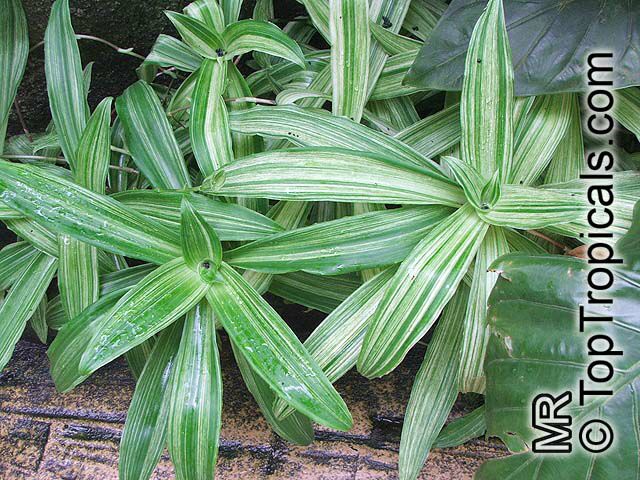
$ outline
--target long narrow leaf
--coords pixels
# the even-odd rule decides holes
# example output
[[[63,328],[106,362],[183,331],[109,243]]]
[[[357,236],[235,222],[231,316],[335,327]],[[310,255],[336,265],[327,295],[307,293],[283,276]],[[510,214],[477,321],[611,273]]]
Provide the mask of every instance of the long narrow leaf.
[[[11,243],[0,250],[0,290],[4,291],[10,288],[13,283],[21,276],[26,266],[30,264],[34,257],[38,255],[38,251],[26,241]]]
[[[80,139],[76,156],[76,164],[74,170],[74,174],[76,181],[79,185],[101,194],[105,194],[105,186],[111,155],[111,140],[110,123],[112,98],[105,98],[96,108],[85,128]]]
[[[458,419],[454,420],[442,429],[433,445],[435,448],[444,448],[458,446],[483,435],[486,431],[485,412],[485,407],[482,405],[471,412]]]
[[[2,370],[10,359],[13,353],[15,344],[19,339],[29,319],[34,313],[55,273],[57,265],[57,259],[40,252],[39,254],[32,258],[20,277],[16,280],[8,294],[0,304],[0,370]]]
[[[60,262],[58,276],[58,284],[64,309],[69,319],[73,318],[98,299],[99,293],[98,262],[96,248],[92,246],[65,235],[61,235],[58,241]]]
[[[205,300],[200,303],[187,314],[180,342],[180,346],[174,361],[171,384],[168,417],[169,421],[167,441],[171,458],[176,469],[176,478],[180,480],[211,480],[214,475],[217,455],[222,413],[222,382],[219,356],[217,346],[215,321],[212,310]]]
[[[298,44],[290,38],[274,24],[265,21],[251,20],[242,20],[230,24],[224,31],[222,35],[227,51],[225,53],[229,56],[235,56],[251,51],[257,51],[283,58],[304,68],[305,64],[304,56]]]
[[[369,77],[369,55],[370,43],[369,20],[369,5],[367,0],[330,0],[330,14],[329,23],[331,43],[332,92],[333,96],[332,107],[334,115],[347,116],[356,122],[360,121],[367,98],[367,89]]]
[[[348,275],[340,276],[321,277],[303,272],[294,272],[289,274],[275,275],[269,288],[271,293],[291,302],[326,313],[330,313],[336,308],[352,293],[362,284],[357,277]]]
[[[180,70],[190,72],[197,70],[203,58],[195,52],[188,46],[176,38],[161,33],[158,37],[145,61],[147,63],[164,67],[175,67]]]
[[[139,81],[125,90],[123,94],[116,100],[116,108],[119,118],[122,123],[128,147],[136,164],[153,185],[158,188],[179,189],[191,186],[190,178],[181,152],[165,113],[156,94],[150,86],[143,81]]]
[[[580,99],[578,93],[568,94],[571,98],[566,114],[570,116],[569,125],[564,136],[560,141],[552,159],[545,177],[545,182],[550,184],[570,181],[579,178],[585,165],[584,147],[584,143],[582,131],[582,123],[580,107]]]
[[[182,14],[169,11],[164,12],[177,29],[184,41],[188,45],[198,54],[208,58],[215,59],[224,56],[224,41],[220,34],[203,22],[195,18]]]
[[[510,173],[513,151],[513,135],[512,118],[514,105],[513,94],[513,70],[510,47],[506,30],[502,0],[490,0],[486,9],[478,21],[472,34],[466,58],[461,104],[462,143],[461,148],[463,160],[472,165],[487,179],[492,177],[495,171],[500,171],[501,183],[507,183]]]
[[[314,433],[313,426],[309,418],[297,412],[290,415],[283,419],[279,419],[275,414],[273,408],[274,403],[277,398],[273,391],[269,386],[267,382],[258,375],[249,364],[242,353],[232,342],[233,351],[241,374],[246,385],[261,410],[267,421],[278,435],[287,440],[295,444],[302,445],[308,445],[314,440]]]
[[[203,280],[207,280],[213,278],[222,261],[222,246],[218,237],[215,232],[197,212],[192,205],[187,199],[183,199],[181,206],[181,241],[183,257],[186,265],[198,273]]]
[[[502,189],[501,199],[489,210],[482,210],[477,213],[487,222],[493,225],[524,229],[535,229],[558,224],[567,223],[583,218],[586,205],[586,201],[581,195],[567,192],[561,192],[544,189],[511,185],[505,185]]]
[[[89,109],[86,98],[80,54],[70,18],[68,0],[57,0],[52,6],[50,18],[45,34],[45,69],[50,108],[54,124],[58,133],[60,144],[65,157],[72,167],[75,165],[76,153],[82,133],[89,118]]]
[[[90,374],[81,372],[80,365],[82,357],[92,336],[109,317],[109,312],[122,296],[122,292],[117,290],[103,296],[99,300],[73,319],[65,321],[49,348],[47,352],[51,365],[50,374],[59,392],[67,392],[87,378]],[[52,301],[50,307],[56,304]],[[64,310],[60,306],[60,311]]]
[[[399,472],[401,480],[413,480],[417,478],[426,460],[433,443],[447,418],[458,394],[458,382],[462,328],[468,290],[466,286],[461,284],[455,296],[447,306],[430,342],[421,367],[416,376],[412,389],[404,420],[400,444]]]
[[[172,323],[186,313],[204,296],[206,285],[201,282],[199,276],[185,265],[181,257],[162,266],[150,274],[120,300],[113,309],[108,318],[95,333],[88,345],[80,364],[80,372],[91,373],[133,347],[141,343]]]
[[[355,366],[365,335],[368,325],[384,295],[385,291],[395,272],[395,268],[391,267],[378,274],[355,291],[321,322],[304,343],[305,348],[323,370],[329,380],[334,383]],[[293,408],[287,406],[285,402],[279,399],[275,408],[281,418],[293,413]]]
[[[0,161],[0,199],[7,204],[31,218],[44,227],[61,234],[66,234],[95,246],[120,254],[157,263],[163,263],[180,255],[179,240],[176,234],[170,230],[125,207],[115,200],[90,191],[48,173],[44,170],[34,166],[11,163]],[[57,255],[57,245],[53,245],[53,256]]]
[[[222,96],[225,87],[226,73],[226,63],[217,60],[205,59],[199,69],[191,105],[190,125],[189,129],[192,149],[201,172],[205,176],[211,175],[222,166],[233,161],[233,150],[227,110]]]
[[[463,323],[463,337],[461,342],[460,377],[460,390],[464,392],[470,392],[484,393],[485,381],[483,365],[487,342],[489,337],[488,323],[486,316],[488,299],[497,278],[497,274],[488,272],[490,265],[499,257],[511,251],[504,233],[504,229],[492,227],[487,232],[478,250],[474,267],[473,277]]]
[[[255,134],[284,139],[303,147],[337,147],[371,152],[393,157],[399,161],[428,168],[444,179],[444,175],[436,164],[407,145],[382,133],[378,132],[345,118],[336,117],[325,111],[291,106],[279,106],[275,107],[257,107],[240,112],[231,112],[230,117],[230,125],[233,131]]]
[[[98,265],[97,249],[89,245],[63,234],[59,239],[60,262],[58,276],[58,281],[62,302],[68,317],[73,318],[98,299],[99,292]],[[110,139],[111,98],[107,98],[100,103],[89,120],[80,140],[76,156],[76,164],[74,168],[74,175],[79,185],[101,194],[105,193],[105,184],[111,155],[110,148]]]
[[[509,179],[511,184],[532,185],[548,166],[558,146],[568,129],[571,121],[571,103],[573,99],[572,94],[557,94],[537,97],[515,134],[515,142],[513,163]]]
[[[234,266],[271,273],[283,273],[299,270],[321,274],[336,274],[393,264],[402,260],[424,236],[430,230],[452,213],[452,208],[438,206],[410,207],[374,212],[352,217],[346,217],[328,222],[324,222],[263,239],[240,247],[227,253],[224,259]]]
[[[187,198],[197,211],[214,229],[222,241],[242,241],[258,239],[282,231],[282,227],[272,220],[258,213],[238,205],[215,200],[206,196],[194,194],[186,195],[175,192],[163,192],[148,190],[132,190],[113,195],[114,198],[128,207],[161,224],[172,229],[178,228],[180,224],[180,206],[183,198]]]
[[[382,376],[393,370],[402,360],[411,347],[428,331],[453,295],[471,263],[488,227],[476,214],[471,205],[465,205],[446,220],[438,225],[417,245],[400,267],[389,287],[368,330],[358,363],[358,370],[369,378]]]
[[[120,445],[119,468],[119,478],[123,480],[145,480],[150,477],[160,458],[166,438],[169,410],[169,396],[166,392],[171,385],[171,374],[173,370],[175,358],[180,342],[181,322],[177,322],[162,333],[155,346],[137,384],[128,412]]]
[[[431,158],[443,152],[459,143],[461,138],[460,115],[459,105],[455,104],[437,113],[423,119],[397,133],[394,137],[404,143],[412,147],[426,157]]]
[[[401,163],[392,158],[379,155],[336,148],[300,148],[261,153],[241,159],[223,168],[216,174],[203,182],[202,191],[216,195],[259,197],[289,200],[387,203],[458,205],[464,201],[462,193],[458,188],[434,176],[430,170]]]
[[[286,324],[272,308],[230,267],[223,263],[219,271],[221,281],[211,284],[207,293],[207,297],[217,317],[235,344],[241,351],[251,366],[269,385],[275,392],[295,408],[315,421],[324,425],[341,430],[349,429],[352,424],[351,416],[344,402]]]
[[[14,100],[25,69],[29,50],[29,43],[27,21],[20,0],[1,0],[0,5],[0,71],[2,75],[0,79],[0,155],[4,147],[6,130],[8,123],[9,113]]]

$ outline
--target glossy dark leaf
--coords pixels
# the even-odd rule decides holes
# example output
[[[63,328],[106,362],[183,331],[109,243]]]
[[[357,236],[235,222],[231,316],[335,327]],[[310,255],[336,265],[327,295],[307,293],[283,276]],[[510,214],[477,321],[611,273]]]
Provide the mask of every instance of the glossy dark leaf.
[[[639,288],[640,272],[631,265],[620,265],[614,270],[615,280],[613,286],[605,292],[598,292],[598,298],[613,298],[613,302],[605,311],[601,305],[587,303],[587,263],[579,259],[566,257],[510,255],[499,260],[493,265],[500,277],[490,298],[489,320],[491,332],[485,363],[487,377],[486,414],[488,434],[499,436],[513,449],[528,450],[534,439],[542,436],[542,432],[531,428],[531,399],[540,392],[558,394],[570,389],[574,391],[573,403],[564,410],[571,409],[572,429],[576,432],[591,419],[605,420],[611,427],[616,439],[605,455],[594,455],[584,450],[574,434],[572,454],[563,455],[538,455],[528,452],[501,460],[490,461],[482,467],[476,477],[482,480],[500,478],[535,480],[566,478],[577,479],[634,478],[640,467],[637,397],[640,386],[640,353],[636,347],[640,338],[640,292]],[[614,341],[614,349],[624,351],[622,356],[607,356],[614,368],[611,379],[605,383],[595,383],[587,378],[587,369],[595,357],[587,352],[586,341],[596,335],[606,335]],[[587,395],[582,406],[578,401],[577,385],[580,379],[585,379],[584,389],[612,389],[613,396]],[[584,333],[579,331],[578,305],[585,305],[585,316],[612,316],[614,321],[586,321]],[[638,244],[622,242],[619,254],[638,255]],[[591,346],[601,351],[603,342],[593,342]],[[606,372],[596,367],[593,371],[599,378]],[[640,221],[639,211],[634,222]]]
[[[508,30],[515,69],[515,95],[529,95],[573,91],[584,91],[585,58],[587,54],[598,48],[607,47],[607,51],[612,51],[616,66],[613,76],[616,89],[640,84],[640,58],[637,47],[640,42],[640,23],[630,20],[640,18],[640,3],[632,1],[624,2],[593,0],[569,1],[561,0],[515,1],[504,1]],[[410,85],[441,90],[461,90],[465,58],[471,32],[487,3],[481,0],[454,0],[421,50],[406,80]]]

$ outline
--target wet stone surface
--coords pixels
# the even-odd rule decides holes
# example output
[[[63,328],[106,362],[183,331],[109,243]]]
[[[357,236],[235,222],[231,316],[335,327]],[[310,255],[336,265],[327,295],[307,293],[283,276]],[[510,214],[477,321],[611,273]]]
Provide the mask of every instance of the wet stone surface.
[[[73,391],[63,395],[56,392],[48,374],[49,363],[43,346],[23,339],[18,345],[13,359],[0,375],[0,479],[88,479],[117,479],[118,443],[135,383],[121,359],[102,369]],[[383,379],[368,381],[354,373],[348,375],[336,385],[352,411],[355,423],[352,431],[343,433],[316,426],[316,441],[310,446],[300,447],[289,444],[271,432],[243,383],[225,338],[222,353],[224,396],[223,425],[217,478],[226,479],[395,479],[401,421],[410,390],[410,384],[423,352],[415,352],[394,372]],[[422,474],[422,479],[471,479],[475,469],[487,459],[506,454],[505,448],[492,441],[477,439],[462,447],[433,451]],[[157,479],[175,478],[166,450],[152,478]],[[461,396],[450,419],[474,408],[477,399]]]

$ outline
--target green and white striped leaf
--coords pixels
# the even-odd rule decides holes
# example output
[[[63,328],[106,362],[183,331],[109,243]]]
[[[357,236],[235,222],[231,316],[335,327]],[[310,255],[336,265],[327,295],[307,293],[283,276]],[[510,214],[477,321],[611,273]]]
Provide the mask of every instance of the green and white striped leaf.
[[[219,3],[213,0],[196,0],[185,7],[183,11],[187,15],[201,21],[207,25],[208,27],[217,32],[223,32],[225,25],[224,13]]]
[[[205,59],[198,70],[191,106],[189,129],[192,149],[201,172],[205,177],[211,175],[222,166],[233,161],[234,157],[227,110],[225,103],[222,96],[226,86],[226,62],[217,60]]]
[[[87,190],[68,181],[57,177],[35,166],[9,163],[0,160],[0,200],[26,215],[43,227],[59,234],[64,234],[111,252],[156,263],[163,263],[180,255],[179,239],[176,233],[161,225],[150,220],[110,198]],[[55,257],[58,253],[58,247],[56,243],[50,246],[46,242],[43,247]],[[23,237],[33,242],[33,232]],[[13,226],[22,220],[11,220]]]
[[[176,478],[180,480],[211,480],[214,476],[221,424],[222,404],[222,382],[220,361],[218,351],[214,315],[206,300],[203,300],[186,315],[178,352],[175,357],[170,388],[167,393],[169,395],[168,428],[167,442],[172,461],[176,470]]]
[[[260,106],[240,112],[231,112],[230,117],[230,127],[234,131],[285,139],[299,146],[336,147],[377,153],[392,157],[401,162],[425,167],[445,178],[439,166],[407,145],[389,136],[371,129],[345,118],[335,117],[326,111],[288,106],[264,107]]]
[[[478,215],[485,221],[491,225],[521,229],[536,229],[554,225],[568,223],[583,218],[586,207],[586,202],[583,196],[576,193],[555,191],[547,189],[510,185],[503,185],[501,198],[490,210],[479,210]]]
[[[491,178],[495,171],[500,171],[501,183],[507,183],[510,175],[513,152],[513,129],[512,124],[514,104],[513,91],[513,70],[510,47],[506,30],[502,0],[489,0],[488,6],[478,21],[472,34],[466,60],[460,109],[462,130],[461,148],[463,160],[473,166],[486,178]]]
[[[57,259],[42,253],[38,253],[28,263],[20,276],[16,280],[8,294],[0,304],[0,371],[4,368],[12,356],[15,345],[20,338],[28,321],[37,309],[56,271]]]
[[[412,0],[408,11],[402,26],[405,30],[423,41],[427,40],[441,17],[449,6],[442,0]]]
[[[402,264],[391,282],[367,332],[364,344],[358,360],[358,371],[369,378],[380,377],[392,371],[402,360],[413,345],[423,337],[437,319],[467,271],[489,226],[477,216],[472,206],[467,204],[433,229],[414,249]]]
[[[163,67],[173,67],[186,72],[192,72],[198,69],[203,58],[190,47],[176,38],[164,34],[160,34],[146,58],[145,63],[156,65]]]
[[[23,239],[37,250],[51,256],[57,257],[59,253],[58,248],[58,238],[51,231],[29,218],[23,217],[18,219],[5,220],[4,222],[8,229],[14,232],[18,237]]]
[[[329,0],[301,0],[314,26],[317,30],[327,42],[330,42],[329,17],[330,13]]]
[[[464,196],[458,188],[436,176],[432,171],[416,166],[401,163],[391,157],[336,148],[308,147],[267,152],[240,159],[222,169],[215,175],[206,179],[202,185],[202,191],[211,195],[258,197],[289,200],[416,204],[434,204],[456,206],[464,202]]]
[[[222,261],[222,246],[218,237],[215,232],[197,212],[192,205],[187,199],[183,199],[181,206],[181,242],[184,261],[188,267],[197,272],[203,282],[208,282],[213,280]]]
[[[242,0],[220,0],[220,4],[222,8],[224,15],[225,20],[227,25],[237,22],[239,17],[242,4]]]
[[[59,252],[58,258],[60,259],[58,274],[58,285],[63,306],[68,318],[73,318],[97,300],[99,295],[98,261],[96,248],[66,235],[61,235],[58,242]]]
[[[0,79],[0,155],[3,150],[10,111],[25,69],[29,50],[29,42],[27,22],[20,0],[1,0],[0,5],[0,70],[1,74]]]
[[[139,379],[146,364],[149,358],[156,341],[155,337],[153,337],[125,353],[125,358],[130,371],[136,380]]]
[[[394,55],[388,58],[372,91],[370,96],[370,100],[379,100],[398,97],[399,96],[406,96],[420,91],[422,89],[404,84],[404,78],[413,64],[417,55],[417,51],[409,51]]]
[[[198,54],[208,58],[215,59],[224,56],[224,41],[221,35],[211,28],[205,23],[195,18],[179,13],[168,11],[164,12],[178,31],[184,42]]]
[[[322,92],[310,90],[309,88],[287,88],[276,95],[276,103],[281,106],[286,105],[294,105],[299,100],[314,98],[315,99],[331,100],[331,95]]]
[[[150,86],[141,80],[126,89],[116,102],[116,109],[124,130],[127,145],[137,166],[149,180],[155,188],[179,189],[191,186],[190,178],[180,149],[166,115],[156,94]]]
[[[38,251],[26,241],[22,241],[8,244],[0,250],[0,292],[9,289],[13,284],[23,273],[25,269],[38,254]]]
[[[300,225],[303,225],[307,218],[311,209],[311,204],[304,202],[286,202],[282,201],[273,206],[268,213],[271,217],[288,230],[294,229]],[[242,277],[261,295],[267,292],[273,278],[273,274],[251,270],[245,270]]]
[[[226,96],[230,98],[251,97],[253,94],[247,82],[240,71],[232,62],[228,62],[227,74],[228,86],[227,84]],[[232,132],[233,148],[236,158],[240,158],[263,150],[263,143],[261,138],[255,135],[245,135],[240,133]],[[253,108],[252,104],[232,102],[227,109],[232,112],[247,110]],[[228,116],[226,121],[229,122]]]
[[[251,51],[256,51],[285,59],[305,69],[305,58],[298,44],[275,25],[269,22],[254,20],[241,20],[228,25],[222,35],[226,49],[225,54],[227,58],[239,55]]]
[[[482,405],[471,412],[453,421],[445,426],[440,432],[433,445],[436,448],[446,448],[458,446],[483,435],[486,431],[485,412],[485,407]]]
[[[45,71],[47,82],[47,89],[51,114],[65,158],[73,168],[79,143],[90,114],[87,101],[80,55],[74,31],[71,23],[68,0],[58,0],[53,4],[45,36]]]
[[[329,23],[331,46],[332,93],[332,110],[334,115],[345,116],[350,118],[356,122],[360,122],[367,98],[367,89],[369,78],[370,35],[369,26],[369,5],[367,0],[329,0],[330,12]]]
[[[236,267],[276,274],[302,270],[312,273],[331,275],[397,263],[403,260],[424,235],[454,211],[450,208],[438,206],[406,207],[396,209],[379,211],[320,223],[272,236],[237,248],[226,253],[225,260]]]
[[[127,415],[120,445],[119,466],[119,478],[123,480],[145,480],[150,477],[158,462],[164,448],[169,418],[169,397],[167,393],[171,386],[171,375],[174,368],[175,359],[180,343],[180,334],[182,330],[182,322],[176,322],[161,334],[152,351],[135,389]]]
[[[461,138],[460,115],[459,105],[455,104],[421,120],[394,135],[396,139],[412,147],[427,158],[432,158],[458,144]]]
[[[181,201],[186,197],[195,209],[216,232],[222,241],[244,241],[253,240],[282,232],[283,228],[274,221],[263,215],[236,204],[222,202],[199,194],[184,194],[176,192],[145,190],[132,190],[113,195],[114,199],[148,218],[173,230],[179,228]]]
[[[105,187],[111,156],[111,136],[110,125],[112,100],[109,96],[99,104],[90,118],[80,139],[76,155],[76,164],[74,168],[74,176],[77,183],[81,186],[101,194],[105,194]]]
[[[387,286],[393,277],[396,269],[392,267],[382,271],[355,291],[318,325],[304,343],[305,348],[323,370],[329,380],[334,383],[355,366],[369,323],[385,293]],[[276,403],[275,408],[281,419],[293,413],[293,409],[280,399]]]
[[[511,184],[532,185],[536,181],[548,166],[555,152],[570,126],[572,109],[573,94],[558,94],[537,96],[531,108],[520,123],[515,133],[515,142],[513,163],[509,179]]]
[[[36,334],[41,343],[47,345],[48,335],[48,325],[47,320],[48,300],[45,292],[34,313],[31,317],[28,322],[30,326]]]
[[[343,401],[322,372],[287,325],[266,301],[246,283],[244,279],[224,262],[219,271],[220,282],[211,284],[207,292],[207,297],[218,319],[252,368],[265,380],[278,396],[282,397],[292,406],[313,420],[328,427],[343,430],[351,429],[352,423],[351,415]]]
[[[613,114],[615,119],[635,135],[640,142],[640,88],[636,87],[630,87],[615,91],[615,100]]]
[[[385,129],[380,130],[390,135],[394,135],[399,131],[409,127],[419,121],[419,116],[413,103],[409,97],[397,97],[397,98],[375,101],[368,101],[365,113],[369,118],[372,114],[393,130]]]
[[[582,129],[582,121],[580,107],[580,98],[578,94],[574,93],[565,95],[571,95],[571,97],[566,114],[570,116],[569,124],[564,136],[559,143],[552,159],[545,177],[545,182],[550,184],[571,181],[579,178],[585,165],[584,144]]]
[[[460,390],[464,392],[470,392],[484,393],[485,381],[483,365],[487,343],[489,336],[489,329],[486,315],[489,296],[498,276],[493,272],[488,272],[490,265],[499,257],[510,252],[509,244],[502,228],[490,227],[478,250],[474,266],[473,277],[463,323],[463,335],[460,347],[461,352],[460,367]]]
[[[349,275],[339,276],[319,276],[303,272],[294,272],[287,274],[274,276],[269,288],[270,293],[297,304],[326,313],[330,313],[361,285],[360,279],[356,276]]]
[[[399,475],[401,480],[413,480],[417,478],[440,431],[446,420],[458,394],[458,382],[460,359],[460,351],[464,319],[464,314],[468,296],[468,289],[464,283],[458,287],[456,294],[447,305],[430,341],[421,367],[414,381],[403,424],[400,446]]]
[[[201,282],[199,275],[186,266],[182,258],[178,258],[154,270],[123,297],[116,304],[105,321],[95,333],[88,345],[80,363],[80,372],[91,373],[157,333],[175,321],[187,312],[204,296],[206,285]]]
[[[484,187],[487,182],[478,171],[473,166],[454,157],[450,156],[443,156],[441,160],[443,164],[447,166],[451,172],[453,177],[461,186],[468,201],[477,209],[481,209],[485,206],[483,205],[482,192]]]
[[[58,392],[67,392],[86,379],[90,374],[80,370],[81,359],[93,335],[108,318],[110,312],[113,307],[123,295],[122,291],[116,290],[103,296],[79,315],[72,319],[66,319],[58,324],[62,326],[51,344],[47,352],[51,364],[50,373]],[[56,301],[51,301],[48,315],[51,322],[53,311],[52,307],[56,307]],[[49,326],[56,329],[57,323],[52,321]],[[63,309],[60,304],[59,312],[64,313]]]
[[[392,56],[400,53],[409,52],[416,52],[422,47],[422,42],[393,32],[374,22],[370,22],[370,29],[373,37],[382,47],[387,54]]]
[[[297,412],[290,415],[283,419],[279,419],[274,412],[273,405],[277,398],[273,391],[269,386],[252,368],[236,346],[231,342],[236,361],[246,386],[254,398],[266,420],[278,435],[288,441],[298,445],[308,445],[312,443],[314,438],[314,432],[312,423],[308,418]]]
[[[99,295],[98,260],[96,248],[66,235],[60,235],[58,244],[60,261],[58,275],[58,284],[64,309],[69,319],[73,318],[97,300]],[[81,186],[101,194],[105,193],[105,185],[111,156],[110,139],[111,98],[107,98],[100,103],[89,120],[80,140],[76,156],[76,164],[74,168],[74,175],[77,183]]]

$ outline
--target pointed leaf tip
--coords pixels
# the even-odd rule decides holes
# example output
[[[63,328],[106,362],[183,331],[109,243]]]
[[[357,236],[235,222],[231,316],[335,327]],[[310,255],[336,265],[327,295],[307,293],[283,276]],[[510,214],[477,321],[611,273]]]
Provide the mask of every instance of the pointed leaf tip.
[[[222,260],[222,245],[217,235],[213,229],[197,211],[186,196],[181,203],[181,241],[183,254],[186,264],[192,269],[199,273],[201,278],[208,283],[215,279]]]

